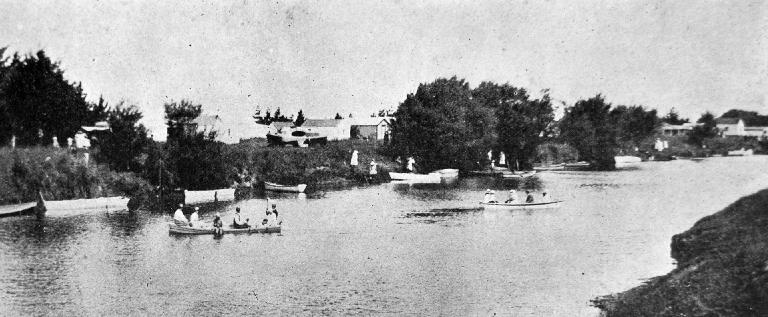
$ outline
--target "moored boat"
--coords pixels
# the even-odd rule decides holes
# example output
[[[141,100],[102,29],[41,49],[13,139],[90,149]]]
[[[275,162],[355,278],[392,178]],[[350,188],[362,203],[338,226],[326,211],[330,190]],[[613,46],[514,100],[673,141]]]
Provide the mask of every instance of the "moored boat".
[[[294,186],[286,185],[282,185],[264,181],[265,189],[266,190],[280,192],[303,193],[306,188],[307,184],[299,184]]]
[[[199,235],[214,234],[214,231],[212,227],[197,227],[179,226],[175,224],[171,223],[169,226],[169,233],[172,234],[195,235]],[[226,234],[258,233],[281,233],[281,226],[277,226],[275,227],[264,227],[252,228],[236,229],[231,227],[227,227],[223,228],[223,233]]]
[[[529,177],[534,175],[538,172],[534,170],[532,171],[512,172],[502,174],[502,178],[509,179],[520,179]]]
[[[6,217],[24,215],[29,214],[33,214],[36,205],[35,201],[31,203],[17,204],[0,206],[0,217]]]
[[[38,201],[35,207],[35,212],[38,217],[49,216],[71,216],[91,213],[129,210],[128,205],[130,199],[126,197],[107,197],[87,199],[64,200],[58,201],[46,201],[39,193]]]
[[[184,190],[184,203],[188,205],[191,204],[198,204],[214,202],[231,201],[235,199],[235,189],[231,188],[223,188],[225,189],[209,190],[198,191],[194,191]]]
[[[435,172],[427,174],[405,173],[390,172],[389,175],[392,180],[396,180],[403,181],[411,183],[417,183],[430,184],[432,183],[437,184],[441,183],[441,177],[440,173]]]
[[[565,168],[564,164],[553,164],[555,165],[540,166],[536,166],[532,168],[536,171],[542,172],[540,171],[560,171],[565,169]]]
[[[515,210],[534,209],[541,209],[558,208],[563,201],[557,201],[545,202],[523,203],[480,203],[481,207],[488,209]]]

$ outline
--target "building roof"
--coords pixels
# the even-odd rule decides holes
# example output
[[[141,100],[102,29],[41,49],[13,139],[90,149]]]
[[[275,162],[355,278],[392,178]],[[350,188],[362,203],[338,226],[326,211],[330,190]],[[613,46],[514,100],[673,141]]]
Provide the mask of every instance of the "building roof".
[[[387,124],[391,124],[392,120],[395,118],[391,117],[365,117],[363,118],[357,118],[355,119],[353,124],[351,125],[364,126],[378,126],[384,120]]]
[[[724,118],[720,117],[715,120],[716,122],[716,124],[738,124],[739,120],[740,121],[742,120],[739,118]]]
[[[302,127],[337,127],[338,125],[343,119],[306,119],[306,120],[302,125]]]

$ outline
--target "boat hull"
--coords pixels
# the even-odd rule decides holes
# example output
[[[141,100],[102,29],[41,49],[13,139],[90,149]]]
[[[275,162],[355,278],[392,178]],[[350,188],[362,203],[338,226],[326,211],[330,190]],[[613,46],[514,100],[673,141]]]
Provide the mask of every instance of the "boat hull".
[[[541,209],[545,209],[558,208],[563,201],[552,201],[554,202],[530,203],[517,204],[503,203],[480,203],[481,207],[485,209],[502,210],[520,210]]]
[[[63,216],[74,216],[84,214],[91,214],[101,212],[108,212],[129,210],[128,205],[130,199],[126,197],[107,197],[88,199],[82,199],[55,201],[45,201],[40,194],[39,200],[35,208],[36,213],[38,217]]]
[[[192,235],[213,235],[214,231],[212,227],[193,227],[179,226],[175,224],[169,224],[169,234]],[[223,228],[223,234],[246,234],[257,233],[261,234],[268,233],[281,233],[281,227],[280,226],[276,227],[269,227],[237,229],[229,227],[230,228]]]
[[[436,184],[441,183],[441,175],[438,173],[423,174],[407,173],[402,173],[390,172],[389,175],[392,180],[396,180],[403,181],[411,183]]]
[[[235,189],[231,188],[227,188],[223,189],[200,191],[192,191],[184,190],[184,204],[190,205],[214,202],[231,201],[235,199]]]
[[[280,192],[301,193],[305,191],[307,185],[305,184],[301,184],[293,186],[289,186],[277,184],[275,183],[265,182],[265,190]]]

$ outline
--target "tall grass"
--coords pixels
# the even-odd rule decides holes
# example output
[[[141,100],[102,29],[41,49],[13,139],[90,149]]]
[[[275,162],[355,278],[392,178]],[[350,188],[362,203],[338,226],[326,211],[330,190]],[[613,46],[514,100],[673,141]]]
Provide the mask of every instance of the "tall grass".
[[[152,189],[148,182],[131,173],[119,173],[111,171],[107,166],[98,164],[92,159],[86,164],[83,153],[72,153],[63,149],[34,147],[13,149],[7,148],[0,148],[0,204],[27,202],[34,201],[37,197],[37,192],[40,191],[46,199],[57,200],[100,197],[118,195],[134,196],[147,194]]]

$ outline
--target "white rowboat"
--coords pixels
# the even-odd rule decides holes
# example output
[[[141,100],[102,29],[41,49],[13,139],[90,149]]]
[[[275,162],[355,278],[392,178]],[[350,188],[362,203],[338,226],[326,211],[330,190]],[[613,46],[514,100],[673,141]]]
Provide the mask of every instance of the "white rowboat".
[[[303,193],[306,188],[307,184],[301,184],[293,186],[283,185],[278,184],[269,182],[264,182],[265,184],[265,190],[280,192],[282,192]]]
[[[540,209],[559,208],[561,201],[554,201],[550,202],[518,203],[480,203],[484,209],[507,210],[519,210],[536,209]]]

